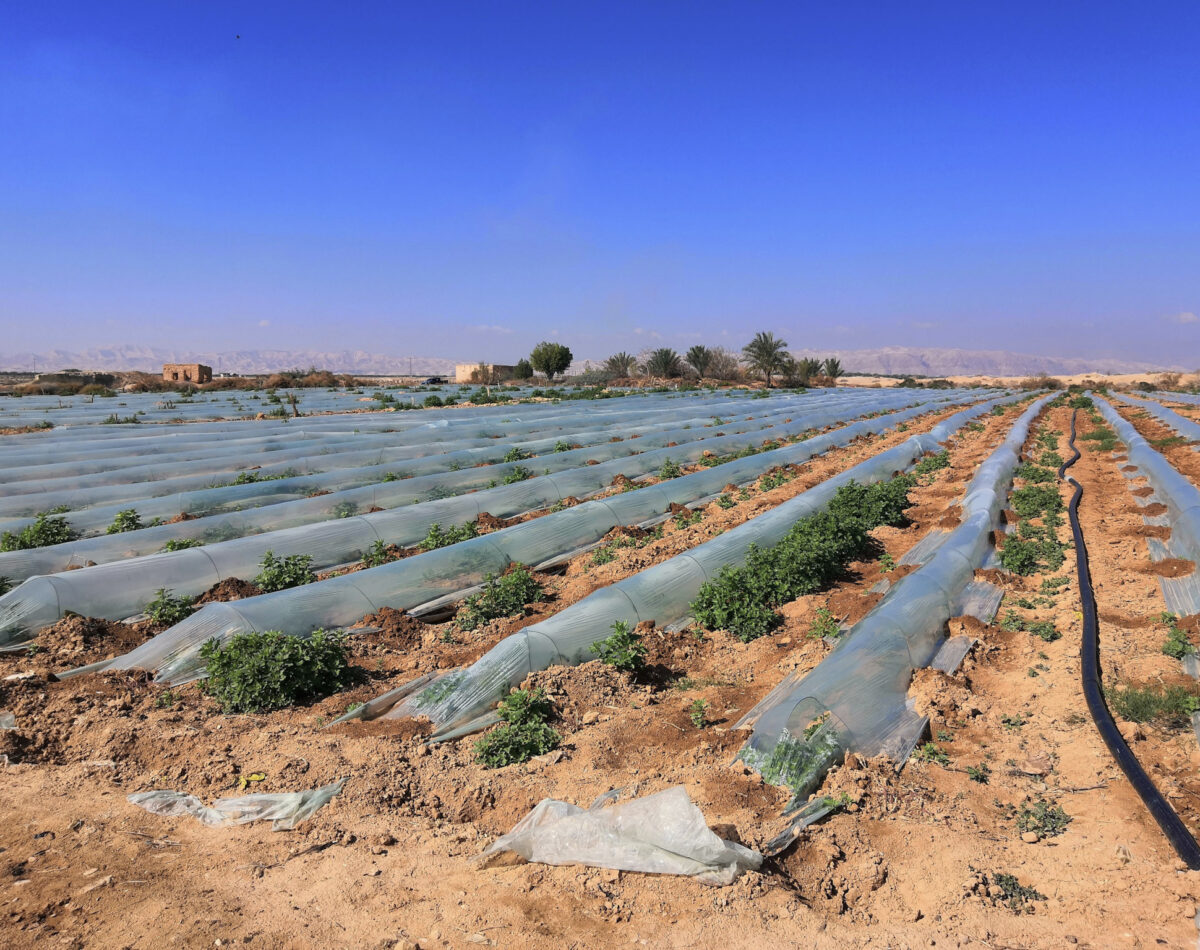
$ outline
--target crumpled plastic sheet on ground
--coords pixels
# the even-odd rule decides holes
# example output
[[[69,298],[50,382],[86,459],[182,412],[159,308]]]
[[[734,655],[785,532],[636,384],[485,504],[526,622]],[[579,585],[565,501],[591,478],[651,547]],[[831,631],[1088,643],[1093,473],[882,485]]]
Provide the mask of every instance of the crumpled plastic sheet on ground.
[[[660,792],[603,808],[603,798],[588,810],[556,799],[544,799],[508,833],[487,848],[485,855],[509,850],[532,862],[559,865],[575,864],[649,873],[685,875],[709,885],[730,885],[744,870],[760,868],[763,858],[761,853],[718,837],[707,825],[701,810],[694,804],[683,786],[676,786]]]
[[[190,815],[206,825],[216,827],[247,823],[262,820],[270,820],[274,831],[290,830],[328,803],[343,787],[346,780],[342,779],[317,789],[288,793],[260,793],[237,797],[219,799],[209,808],[194,796],[170,790],[158,790],[132,794],[127,797],[128,801],[152,813],[167,817]]]
[[[17,728],[15,717],[13,713],[6,711],[0,711],[0,730],[13,730]]]

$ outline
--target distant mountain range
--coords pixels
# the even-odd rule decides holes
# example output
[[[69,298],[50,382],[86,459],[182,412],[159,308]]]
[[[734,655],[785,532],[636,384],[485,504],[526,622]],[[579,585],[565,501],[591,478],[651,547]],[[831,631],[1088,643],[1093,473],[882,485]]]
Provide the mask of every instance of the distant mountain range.
[[[160,372],[163,362],[200,362],[212,366],[215,372],[264,374],[287,369],[315,367],[340,372],[363,374],[453,374],[455,360],[443,358],[387,355],[360,350],[325,351],[282,350],[201,351],[125,345],[79,351],[53,350],[49,352],[0,354],[0,370],[50,372],[68,368],[87,370]],[[1120,359],[1060,358],[996,351],[891,346],[874,349],[846,350],[794,350],[796,357],[837,357],[846,370],[853,372],[934,376],[967,375],[1023,376],[1042,372],[1061,375],[1081,373],[1148,373],[1170,368],[1149,363]],[[573,370],[583,369],[584,360],[576,360]],[[598,366],[603,358],[590,361]]]

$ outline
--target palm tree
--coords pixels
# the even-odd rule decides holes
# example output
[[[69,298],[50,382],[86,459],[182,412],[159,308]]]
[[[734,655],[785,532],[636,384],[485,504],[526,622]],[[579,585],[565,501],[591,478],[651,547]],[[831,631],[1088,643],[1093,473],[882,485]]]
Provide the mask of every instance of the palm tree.
[[[829,377],[836,380],[839,376],[843,375],[844,371],[839,360],[833,357],[828,357],[824,363],[824,374]]]
[[[645,369],[648,376],[667,378],[682,376],[682,365],[679,355],[671,348],[660,348],[651,352],[645,361]]]
[[[822,361],[812,358],[804,358],[798,362],[798,376],[802,385],[807,386],[813,377],[821,374],[822,368]]]
[[[743,349],[743,361],[753,370],[762,374],[769,388],[772,383],[772,377],[786,366],[787,343],[772,333],[760,331]]]
[[[685,358],[686,362],[694,369],[700,378],[704,378],[713,360],[714,353],[703,345],[694,345],[688,351]]]
[[[609,357],[604,364],[604,371],[612,376],[622,378],[631,377],[637,370],[637,360],[635,356],[629,353],[622,351]]]

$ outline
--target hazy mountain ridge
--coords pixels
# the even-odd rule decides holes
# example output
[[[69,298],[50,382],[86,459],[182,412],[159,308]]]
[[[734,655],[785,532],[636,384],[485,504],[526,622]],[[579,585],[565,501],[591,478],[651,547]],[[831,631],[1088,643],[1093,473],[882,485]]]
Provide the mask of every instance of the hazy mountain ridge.
[[[55,350],[39,353],[0,354],[0,370],[49,372],[71,367],[87,370],[137,370],[157,373],[166,362],[201,362],[212,366],[216,372],[262,374],[286,369],[315,367],[340,372],[363,374],[453,374],[455,360],[445,358],[396,356],[360,350],[327,351],[282,349],[222,351],[175,349],[130,345],[122,345],[77,351]],[[796,357],[837,357],[847,370],[868,373],[909,374],[930,376],[969,375],[1022,376],[1044,372],[1051,374],[1102,373],[1148,373],[1170,368],[1132,360],[1049,357],[1003,351],[889,346],[872,349],[844,350],[793,350]],[[581,370],[585,361],[577,358],[571,369]],[[600,365],[603,359],[591,359],[592,366]]]

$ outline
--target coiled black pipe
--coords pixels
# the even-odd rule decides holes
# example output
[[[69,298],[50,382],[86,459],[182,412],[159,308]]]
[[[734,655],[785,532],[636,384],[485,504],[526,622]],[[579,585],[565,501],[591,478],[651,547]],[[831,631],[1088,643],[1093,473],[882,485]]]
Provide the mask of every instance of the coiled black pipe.
[[[1083,620],[1083,634],[1081,648],[1081,675],[1083,692],[1092,718],[1111,754],[1178,854],[1191,870],[1200,869],[1200,847],[1179,817],[1153,783],[1121,735],[1105,702],[1100,681],[1099,646],[1099,630],[1096,603],[1091,582],[1088,554],[1078,516],[1078,505],[1083,493],[1082,485],[1072,477],[1065,476],[1065,471],[1082,456],[1075,446],[1077,410],[1072,413],[1069,445],[1075,454],[1058,469],[1058,475],[1075,487],[1068,509],[1075,550]]]

